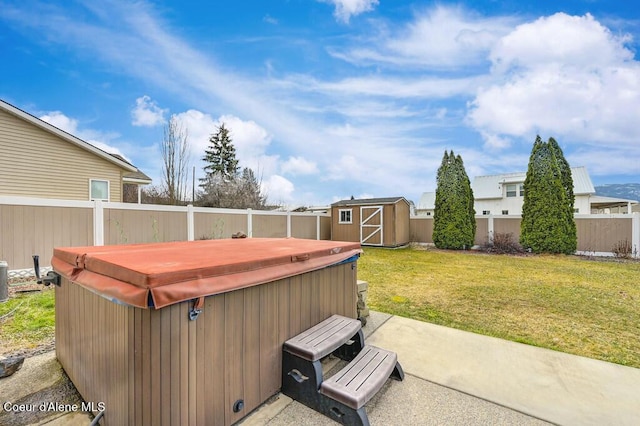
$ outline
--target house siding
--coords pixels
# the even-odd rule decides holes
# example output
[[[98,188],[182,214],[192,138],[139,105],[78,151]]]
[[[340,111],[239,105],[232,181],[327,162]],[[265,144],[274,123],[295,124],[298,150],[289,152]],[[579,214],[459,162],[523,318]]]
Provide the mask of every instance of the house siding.
[[[72,200],[89,200],[89,179],[109,180],[110,184],[110,201],[118,202],[122,200],[122,170],[118,166],[100,158],[93,154],[31,124],[16,116],[0,110],[0,184],[0,195],[9,195]]]

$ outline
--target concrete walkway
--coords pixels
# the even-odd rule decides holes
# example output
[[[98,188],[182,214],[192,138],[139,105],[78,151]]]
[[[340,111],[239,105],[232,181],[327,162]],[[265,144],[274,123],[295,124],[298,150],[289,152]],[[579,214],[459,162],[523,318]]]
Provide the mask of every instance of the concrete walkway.
[[[406,374],[405,382],[388,381],[382,391],[367,404],[366,409],[372,425],[540,425],[548,422],[561,425],[640,425],[640,369],[632,368],[517,343],[380,313],[372,312],[365,333],[367,343],[396,351]],[[311,425],[334,425],[333,421],[280,394],[247,419],[243,424],[248,425],[268,424],[272,426],[306,424]]]
[[[397,352],[405,373],[404,382],[389,380],[385,386],[365,407],[372,425],[426,426],[431,425],[544,425],[550,423],[564,425],[640,425],[640,370],[539,348],[376,312],[372,312],[364,331],[367,343]],[[0,382],[0,401],[34,404],[44,401],[56,401],[66,404],[79,403],[80,397],[63,374],[53,352],[26,359],[22,370]],[[243,425],[295,426],[300,425],[336,425],[332,420],[283,395],[277,395],[245,419]],[[0,408],[0,425],[86,425],[90,421],[87,413],[7,413]],[[345,363],[333,358],[324,361],[326,371],[335,372]]]

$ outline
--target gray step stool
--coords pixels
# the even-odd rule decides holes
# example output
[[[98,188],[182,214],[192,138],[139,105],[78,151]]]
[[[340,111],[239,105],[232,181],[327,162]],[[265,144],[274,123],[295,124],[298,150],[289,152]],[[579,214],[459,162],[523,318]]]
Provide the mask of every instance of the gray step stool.
[[[338,315],[333,315],[315,326],[285,342],[283,348],[282,393],[345,425],[370,425],[364,406],[384,385],[389,377],[402,381],[405,376],[395,353],[373,346],[365,345],[360,321]],[[338,357],[349,362],[341,371],[323,382],[321,359],[332,353]]]

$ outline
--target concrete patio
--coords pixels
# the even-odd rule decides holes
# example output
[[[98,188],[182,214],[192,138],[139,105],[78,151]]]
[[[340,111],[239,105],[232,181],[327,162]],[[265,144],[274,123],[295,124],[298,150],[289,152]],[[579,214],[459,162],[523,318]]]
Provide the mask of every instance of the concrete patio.
[[[541,425],[545,424],[574,425],[637,425],[640,420],[640,369],[632,368],[540,348],[372,311],[365,329],[366,343],[396,351],[406,374],[404,382],[389,380],[381,392],[367,404],[366,408],[371,425]],[[283,395],[278,395],[245,420],[242,425],[331,425],[336,423]],[[342,365],[337,365],[331,370],[336,371]]]
[[[389,380],[384,387],[365,407],[372,425],[541,425],[548,424],[571,425],[637,425],[640,418],[640,369],[632,368],[512,342],[372,311],[364,331],[367,343],[396,351],[405,372],[405,380],[401,382]],[[62,403],[78,403],[79,397],[62,372],[53,352],[25,359],[23,369],[0,382],[0,401],[58,401]],[[336,425],[332,420],[279,393],[245,419],[242,425]],[[47,416],[31,417],[14,413],[0,413],[0,423],[10,425],[46,425],[87,424],[91,421],[86,413],[53,413]],[[323,362],[330,375],[342,367],[343,361],[331,358]]]

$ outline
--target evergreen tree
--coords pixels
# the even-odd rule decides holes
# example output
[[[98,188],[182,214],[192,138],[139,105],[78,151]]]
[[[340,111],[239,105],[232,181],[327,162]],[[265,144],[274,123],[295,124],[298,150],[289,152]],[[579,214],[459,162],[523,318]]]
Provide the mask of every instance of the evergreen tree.
[[[252,169],[246,168],[240,174],[234,146],[228,130],[223,123],[211,137],[209,146],[206,150],[203,159],[208,164],[203,168],[206,174],[204,178],[200,179],[202,191],[199,195],[198,204],[202,206],[222,208],[235,208],[240,209],[249,208],[260,209],[266,206],[266,197],[262,193],[259,183]]]
[[[573,211],[566,189],[563,185],[561,163],[556,156],[556,150],[550,142],[545,143],[537,136],[532,151],[524,184],[524,201],[522,214],[520,244],[534,252],[565,253],[569,254],[575,251],[576,244],[575,223],[573,219]]]
[[[562,184],[567,200],[566,208],[567,208],[566,216],[568,221],[569,228],[567,238],[567,252],[575,252],[577,248],[577,231],[574,216],[575,197],[574,194],[574,186],[571,169],[568,162],[565,158],[562,150],[556,140],[551,137],[548,142],[556,157],[560,170]]]
[[[475,217],[475,211],[473,207],[473,194],[468,176],[467,176],[461,156],[456,156],[452,150],[449,154],[445,151],[441,165],[437,173],[437,184],[434,215],[434,221],[433,240],[436,247],[448,249],[467,249],[473,246],[476,228]]]
[[[206,174],[205,179],[201,179],[201,187],[207,186],[211,178],[215,175],[220,175],[223,180],[231,180],[235,178],[239,170],[235,148],[232,142],[229,131],[223,122],[218,128],[216,133],[212,134],[209,140],[210,144],[205,151],[205,156],[201,159],[208,164],[203,168]]]

